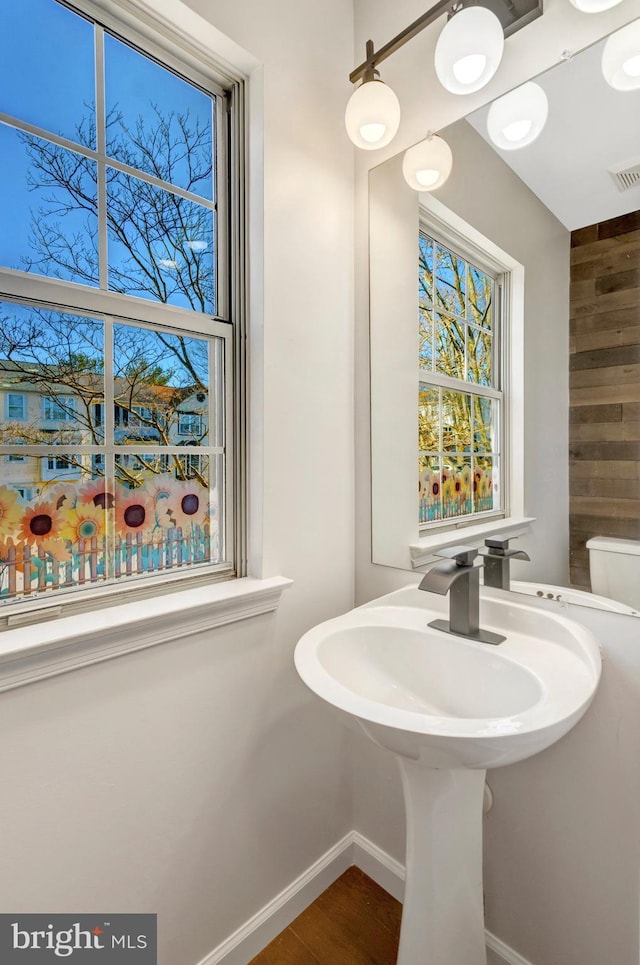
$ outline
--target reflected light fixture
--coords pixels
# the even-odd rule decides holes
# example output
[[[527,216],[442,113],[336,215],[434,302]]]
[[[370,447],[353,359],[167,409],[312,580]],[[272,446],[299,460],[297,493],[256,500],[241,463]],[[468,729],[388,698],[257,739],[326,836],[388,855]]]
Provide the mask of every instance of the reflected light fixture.
[[[640,19],[637,19],[610,35],[605,44],[602,56],[602,69],[604,77],[608,84],[616,90],[625,91],[640,89]]]
[[[492,142],[501,150],[515,150],[530,144],[538,137],[545,125],[548,114],[548,99],[543,89],[536,82],[527,82],[492,103],[487,116],[487,129]]]
[[[598,13],[611,8],[619,4],[623,0],[570,0],[574,7],[585,13]]]
[[[365,150],[374,150],[385,146],[391,142],[399,127],[401,113],[398,99],[394,92],[380,80],[378,71],[371,67],[364,71],[362,84],[351,95],[345,113],[345,125],[351,141],[358,147]],[[367,55],[373,55],[373,44],[370,40],[367,44]]]
[[[402,167],[404,178],[410,187],[418,191],[432,191],[442,186],[451,173],[453,160],[451,149],[445,140],[438,135],[430,132],[425,139],[407,150],[404,155]]]
[[[352,84],[360,84],[349,99],[345,114],[345,124],[350,138],[355,145],[365,150],[375,150],[390,143],[398,129],[400,121],[400,105],[394,92],[379,79],[377,66],[445,14],[449,19],[437,43],[435,55],[436,73],[445,87],[455,93],[469,93],[479,90],[492,78],[499,65],[504,47],[504,39],[542,15],[542,0],[507,0],[497,6],[497,16],[483,4],[495,4],[494,0],[436,0],[434,5],[377,51],[370,39],[366,45],[366,59],[348,75]],[[422,178],[429,178],[424,172],[437,169],[421,166]],[[428,190],[428,186],[422,183],[417,190]],[[441,141],[433,135],[434,143]]]
[[[475,6],[460,9],[451,16],[439,37],[435,52],[435,69],[439,80],[446,89],[455,94],[465,94],[474,92],[485,86],[495,74],[502,58],[504,47],[504,35],[503,28],[497,16],[485,7]]]

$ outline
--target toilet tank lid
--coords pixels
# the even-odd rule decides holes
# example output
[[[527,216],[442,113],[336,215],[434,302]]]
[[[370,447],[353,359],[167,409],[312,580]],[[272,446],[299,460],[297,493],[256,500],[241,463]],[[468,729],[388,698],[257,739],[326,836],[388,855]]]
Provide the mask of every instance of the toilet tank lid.
[[[640,556],[640,541],[620,538],[600,537],[592,537],[586,543],[587,549],[598,550],[608,552]]]

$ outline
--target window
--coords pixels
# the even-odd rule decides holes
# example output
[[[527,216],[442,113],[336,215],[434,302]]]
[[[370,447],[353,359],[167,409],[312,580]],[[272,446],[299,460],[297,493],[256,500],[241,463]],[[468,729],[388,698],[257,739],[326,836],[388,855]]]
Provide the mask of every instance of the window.
[[[60,456],[49,456],[43,461],[42,472],[42,478],[47,481],[58,480],[80,479],[82,471],[82,460],[76,458]],[[66,502],[67,495],[64,493]]]
[[[90,0],[77,0],[77,8],[57,0],[30,0],[21,4],[0,3],[0,147],[7,172],[0,185],[0,226],[0,379],[9,387],[0,434],[0,452],[17,465],[6,485],[0,481],[0,603],[12,603],[79,589],[84,594],[112,584],[131,583],[138,593],[179,573],[189,580],[226,578],[240,573],[237,516],[242,491],[238,479],[236,427],[243,423],[237,370],[242,371],[241,176],[238,145],[241,117],[233,86],[194,53],[186,64],[162,40],[135,35]],[[18,441],[6,428],[11,421],[23,421]],[[10,387],[28,382],[31,402]],[[11,562],[2,559],[3,545],[12,546]],[[17,76],[29,76],[29,84],[15,84]],[[184,456],[185,441],[195,450]]]
[[[65,422],[71,422],[75,420],[75,400],[68,396],[55,398],[44,396],[42,402],[43,419],[48,421]]]
[[[6,461],[10,463],[21,463],[25,461],[25,457],[12,452],[12,454],[5,456]],[[17,440],[13,440],[16,445],[24,444]]]
[[[180,412],[178,420],[178,434],[185,436],[199,436],[202,432],[202,416],[195,413]]]
[[[26,418],[26,408],[25,395],[8,392],[6,398],[6,421],[24,421]]]
[[[421,229],[418,250],[418,382],[418,464],[419,524],[422,531],[447,523],[472,523],[485,515],[504,515],[500,470],[504,449],[501,430],[503,398],[499,349],[501,343],[500,278],[475,259],[462,255]]]

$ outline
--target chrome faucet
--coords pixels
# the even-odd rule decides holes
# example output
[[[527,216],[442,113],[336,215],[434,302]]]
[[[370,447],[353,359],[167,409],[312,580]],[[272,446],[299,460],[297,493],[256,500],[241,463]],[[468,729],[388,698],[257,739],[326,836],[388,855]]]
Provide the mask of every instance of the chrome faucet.
[[[509,548],[509,539],[493,536],[486,538],[485,543],[487,550],[482,553],[484,561],[484,585],[505,590],[510,590],[510,563],[511,559],[531,560],[526,552]]]
[[[480,628],[479,623],[479,580],[480,566],[474,564],[479,551],[473,547],[461,545],[445,549],[435,555],[445,558],[443,562],[435,564],[425,575],[419,585],[420,589],[443,595],[450,594],[450,617],[448,621],[439,619],[430,622],[429,626],[455,635],[491,644],[498,644],[504,641],[505,637]]]

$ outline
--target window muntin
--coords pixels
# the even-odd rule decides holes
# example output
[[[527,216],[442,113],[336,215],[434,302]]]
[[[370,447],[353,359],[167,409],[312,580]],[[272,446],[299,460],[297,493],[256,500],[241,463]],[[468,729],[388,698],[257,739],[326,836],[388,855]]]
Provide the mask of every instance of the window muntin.
[[[226,171],[223,96],[214,84],[209,92],[169,69],[54,0],[37,0],[42,22],[54,22],[60,10],[82,24],[78,36],[89,37],[92,83],[95,69],[95,97],[87,96],[73,114],[71,126],[36,108],[27,115],[0,94],[0,134],[13,149],[11,170],[36,191],[10,194],[0,188],[0,213],[14,214],[15,236],[0,242],[0,285],[8,293],[0,312],[12,320],[13,332],[1,326],[0,375],[28,383],[30,399],[19,438],[0,422],[0,443],[9,458],[22,461],[0,485],[0,602],[57,590],[162,573],[178,568],[194,573],[200,564],[232,573],[233,531],[232,503],[225,496],[232,486],[233,327],[212,317],[223,308],[217,293],[219,268],[230,264],[228,232],[216,226],[218,204],[229,207],[220,173]],[[81,286],[87,293],[83,304],[75,297],[73,314],[62,308],[67,292],[60,287],[59,304],[30,301],[11,277],[26,270],[38,286],[37,274],[49,276],[48,297],[59,280]],[[138,298],[157,301],[156,321],[135,322]],[[100,296],[110,290],[125,295],[118,319],[104,309],[114,304]],[[106,85],[93,61],[94,42],[105,61]],[[117,77],[121,61],[138,80],[135,86]],[[178,431],[185,408],[192,414],[188,437]],[[47,172],[48,190],[33,181]],[[42,194],[41,208],[33,208],[33,195]]]
[[[498,281],[494,275],[421,230],[418,249],[418,495],[419,499],[418,516],[421,529],[448,521],[471,522],[481,514],[497,514],[502,512],[500,469],[503,450],[501,425],[503,400],[497,347],[499,339],[499,318],[496,310]]]

